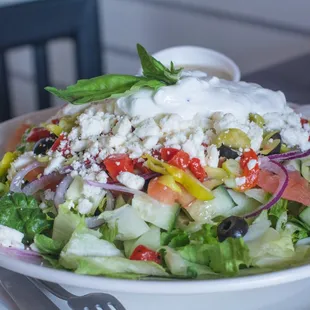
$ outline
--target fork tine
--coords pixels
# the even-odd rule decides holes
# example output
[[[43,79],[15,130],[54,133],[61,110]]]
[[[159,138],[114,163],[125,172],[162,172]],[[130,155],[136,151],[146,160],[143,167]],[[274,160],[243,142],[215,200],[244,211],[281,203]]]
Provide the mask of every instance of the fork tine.
[[[124,307],[117,298],[112,295],[110,295],[109,298],[109,302],[115,309],[116,310],[127,310]],[[113,308],[111,309],[111,308],[107,310],[114,310]]]

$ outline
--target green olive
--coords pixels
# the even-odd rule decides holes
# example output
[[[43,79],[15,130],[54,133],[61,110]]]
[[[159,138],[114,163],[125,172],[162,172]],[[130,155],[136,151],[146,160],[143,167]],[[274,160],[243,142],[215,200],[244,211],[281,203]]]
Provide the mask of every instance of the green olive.
[[[254,113],[250,113],[249,118],[250,121],[256,123],[259,127],[263,128],[264,124],[265,124],[265,120],[264,119],[261,115]]]

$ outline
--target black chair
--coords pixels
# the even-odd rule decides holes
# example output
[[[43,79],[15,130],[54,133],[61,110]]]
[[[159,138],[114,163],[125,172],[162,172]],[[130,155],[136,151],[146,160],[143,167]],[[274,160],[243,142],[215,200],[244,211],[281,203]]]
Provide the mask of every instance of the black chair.
[[[51,106],[51,97],[44,89],[45,86],[50,85],[47,62],[46,43],[50,40],[58,38],[72,38],[75,43],[76,62],[78,79],[89,78],[100,75],[102,66],[98,24],[97,7],[96,0],[41,0],[0,8],[0,122],[8,119],[12,117],[5,54],[11,48],[26,45],[32,45],[34,49],[38,109],[43,109]]]

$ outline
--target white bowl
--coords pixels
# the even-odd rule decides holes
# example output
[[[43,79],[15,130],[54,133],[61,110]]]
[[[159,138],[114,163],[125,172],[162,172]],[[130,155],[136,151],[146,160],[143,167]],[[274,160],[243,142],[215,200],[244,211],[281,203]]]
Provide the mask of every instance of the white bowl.
[[[264,310],[268,309],[283,310],[310,310],[310,302],[308,295],[310,288],[310,265],[303,266],[277,272],[229,279],[207,280],[146,280],[136,281],[79,275],[68,271],[57,270],[41,265],[41,261],[26,261],[22,258],[10,253],[7,249],[0,247],[0,266],[4,267],[23,274],[57,283],[62,285],[71,292],[79,295],[94,292],[104,291],[112,294],[120,300],[127,310],[204,310],[208,309],[217,310]],[[45,120],[56,113],[56,109],[54,108],[23,116],[0,124],[0,151],[3,151],[3,146],[9,138],[11,133],[22,121],[29,120],[35,122],[40,122]],[[310,116],[309,106],[301,106],[298,111],[308,117]],[[69,309],[64,302],[57,299],[53,299],[62,310]]]
[[[200,69],[207,68],[211,69],[211,76],[213,72],[222,72],[231,77],[230,79],[234,81],[239,81],[241,76],[240,70],[236,63],[231,59],[223,54],[211,49],[195,46],[177,46],[169,48],[156,52],[155,54],[151,55],[165,65],[169,67],[171,60],[178,67],[182,66],[189,67],[195,67],[197,71],[199,67]],[[142,73],[141,67],[138,74]]]

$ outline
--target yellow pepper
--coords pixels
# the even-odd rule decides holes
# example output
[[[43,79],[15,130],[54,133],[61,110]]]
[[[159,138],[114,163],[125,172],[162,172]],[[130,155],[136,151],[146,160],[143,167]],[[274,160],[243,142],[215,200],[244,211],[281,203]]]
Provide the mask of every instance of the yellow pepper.
[[[180,193],[182,192],[181,188],[178,186],[174,179],[171,175],[163,175],[158,178],[158,182],[168,187],[174,191]]]
[[[45,126],[49,131],[53,133],[57,136],[58,136],[62,133],[63,129],[59,126],[54,124],[49,124]]]
[[[15,152],[7,152],[3,157],[0,163],[0,177],[1,177],[5,176],[7,172],[10,167],[12,162],[16,159],[17,155],[17,153]]]
[[[146,164],[148,168],[156,172],[163,174],[168,174],[173,177],[174,180],[184,186],[187,191],[196,198],[202,200],[210,200],[214,198],[213,193],[203,185],[200,181],[190,174],[174,166],[168,164],[156,159],[148,154],[144,156],[147,160]]]

